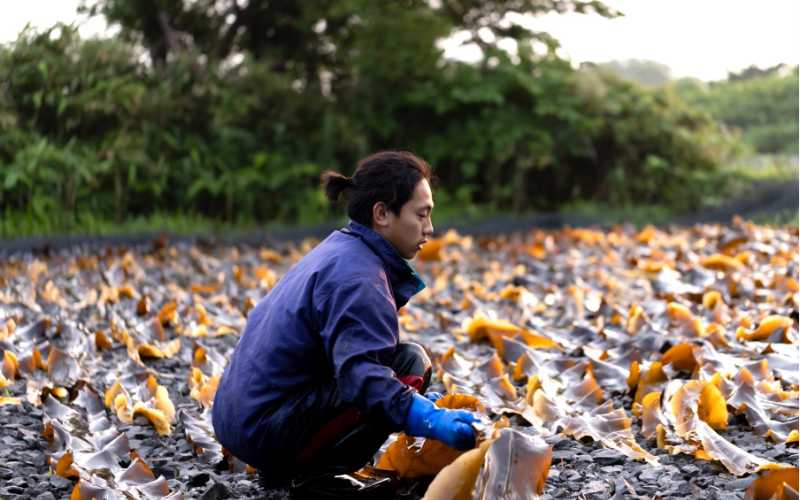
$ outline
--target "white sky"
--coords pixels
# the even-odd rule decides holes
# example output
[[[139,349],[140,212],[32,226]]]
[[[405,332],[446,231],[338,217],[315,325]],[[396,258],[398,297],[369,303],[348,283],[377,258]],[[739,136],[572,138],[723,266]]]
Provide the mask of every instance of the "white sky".
[[[34,28],[41,29],[49,27],[58,22],[70,23],[74,22],[81,23],[81,34],[87,36],[102,33],[106,28],[106,23],[100,18],[95,18],[89,21],[83,16],[79,16],[76,11],[80,0],[0,0],[0,43],[5,43],[15,40],[18,34],[29,22]]]
[[[604,62],[616,59],[649,59],[669,66],[674,77],[692,76],[705,80],[725,79],[729,71],[738,71],[753,64],[762,67],[783,63],[798,63],[800,59],[800,30],[796,27],[800,21],[800,0],[605,0],[605,4],[623,12],[624,17],[607,19],[594,15],[570,14],[549,14],[542,17],[525,19],[524,25],[535,31],[545,31],[560,41],[562,48],[561,54],[576,64],[583,61]],[[467,60],[475,57],[474,51],[463,48],[448,54]]]
[[[610,20],[593,15],[555,14],[525,20],[533,30],[548,32],[562,43],[562,53],[576,64],[583,61],[602,62],[615,59],[649,59],[668,65],[675,77],[692,76],[705,80],[725,79],[728,71],[738,71],[752,64],[764,67],[782,62],[797,63],[800,59],[800,31],[796,28],[800,19],[800,0],[605,0],[607,4],[623,12],[626,17]],[[0,0],[0,43],[12,41],[29,21],[36,28],[48,27],[56,22],[82,22],[81,33],[86,36],[104,32],[105,24],[99,17],[87,22],[76,14],[77,0]],[[455,48],[456,43],[445,44],[449,56],[468,60],[475,55],[468,47]]]

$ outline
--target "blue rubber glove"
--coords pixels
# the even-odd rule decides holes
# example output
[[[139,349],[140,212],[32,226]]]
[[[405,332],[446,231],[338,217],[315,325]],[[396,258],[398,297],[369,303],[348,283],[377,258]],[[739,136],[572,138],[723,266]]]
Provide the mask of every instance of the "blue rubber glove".
[[[438,392],[432,391],[426,391],[424,395],[426,398],[435,403],[437,401],[443,397],[443,394]]]
[[[475,445],[475,433],[470,423],[478,421],[473,413],[465,410],[453,410],[437,408],[432,402],[423,396],[415,393],[405,421],[405,432],[412,436],[431,438],[436,439],[455,449],[462,450],[472,449]]]

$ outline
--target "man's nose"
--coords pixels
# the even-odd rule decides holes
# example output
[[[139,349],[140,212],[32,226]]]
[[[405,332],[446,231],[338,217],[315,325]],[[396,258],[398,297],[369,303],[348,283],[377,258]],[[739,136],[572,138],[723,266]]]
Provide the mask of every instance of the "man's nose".
[[[425,236],[428,237],[432,236],[434,232],[433,223],[432,225],[432,220],[429,216],[429,218],[427,218],[427,222],[426,225],[423,230]]]

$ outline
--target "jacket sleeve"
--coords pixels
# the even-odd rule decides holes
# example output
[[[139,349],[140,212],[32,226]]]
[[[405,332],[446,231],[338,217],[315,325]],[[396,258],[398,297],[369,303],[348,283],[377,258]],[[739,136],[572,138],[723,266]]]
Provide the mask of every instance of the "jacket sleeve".
[[[342,400],[370,413],[381,413],[395,431],[403,427],[414,390],[399,381],[390,367],[386,365],[394,352],[399,338],[396,311],[387,283],[377,277],[373,280],[366,278],[358,278],[336,286],[324,300],[320,314],[322,339],[326,355],[333,368]]]

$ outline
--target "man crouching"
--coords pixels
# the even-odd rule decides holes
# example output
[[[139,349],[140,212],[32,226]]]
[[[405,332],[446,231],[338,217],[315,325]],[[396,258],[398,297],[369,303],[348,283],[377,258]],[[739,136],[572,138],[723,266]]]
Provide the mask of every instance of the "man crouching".
[[[420,345],[399,342],[397,311],[425,286],[408,263],[433,234],[431,215],[433,207],[429,164],[409,152],[379,152],[362,160],[351,178],[330,171],[322,175],[322,184],[328,198],[335,203],[345,194],[350,224],[333,233],[295,264],[248,315],[246,328],[220,381],[213,408],[213,426],[218,439],[228,451],[276,481],[290,478],[295,470],[341,473],[352,472],[366,465],[391,432],[404,431],[409,435],[437,439],[457,449],[470,449],[476,442],[471,424],[477,419],[469,411],[439,409],[424,395],[431,378],[431,361]]]

